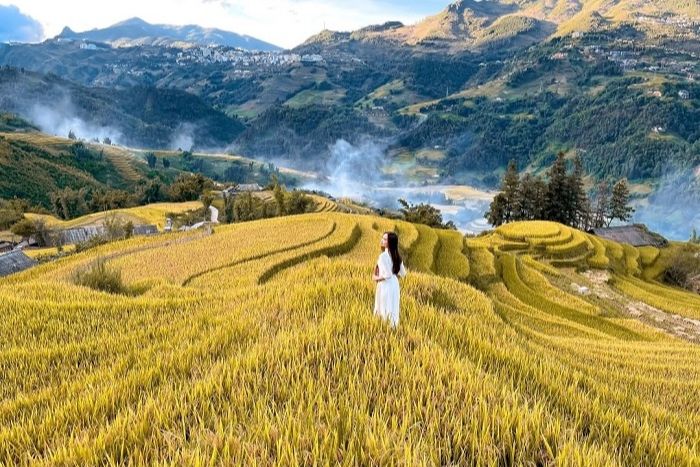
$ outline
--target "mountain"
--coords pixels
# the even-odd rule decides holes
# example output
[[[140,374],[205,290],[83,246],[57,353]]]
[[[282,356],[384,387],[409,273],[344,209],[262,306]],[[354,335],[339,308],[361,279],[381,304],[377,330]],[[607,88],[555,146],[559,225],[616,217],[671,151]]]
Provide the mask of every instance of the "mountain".
[[[700,8],[696,2],[684,0],[661,1],[615,0],[459,0],[447,6],[444,10],[413,25],[390,23],[391,27],[375,26],[348,33],[323,32],[308,39],[301,47],[322,43],[329,44],[334,42],[353,41],[369,43],[384,42],[388,44],[413,47],[418,46],[452,50],[479,49],[506,45],[520,47],[574,32],[588,32],[616,28],[624,24],[632,25],[649,37],[682,38],[686,36],[697,36],[700,22]]]
[[[0,109],[22,116],[46,132],[65,137],[71,130],[80,138],[101,140],[108,137],[115,143],[154,148],[227,147],[241,132],[244,126],[234,117],[228,116],[214,109],[200,98],[184,91],[141,86],[117,90],[104,88],[82,86],[50,74],[43,74],[4,67],[0,72]]]
[[[118,46],[160,45],[165,46],[189,44],[204,45],[217,45],[240,48],[247,50],[272,51],[280,51],[280,47],[252,37],[218,29],[206,28],[194,25],[175,26],[171,25],[157,25],[151,24],[139,18],[133,18],[103,29],[96,29],[78,33],[67,27],[55,38],[62,39],[82,40],[107,43]]]

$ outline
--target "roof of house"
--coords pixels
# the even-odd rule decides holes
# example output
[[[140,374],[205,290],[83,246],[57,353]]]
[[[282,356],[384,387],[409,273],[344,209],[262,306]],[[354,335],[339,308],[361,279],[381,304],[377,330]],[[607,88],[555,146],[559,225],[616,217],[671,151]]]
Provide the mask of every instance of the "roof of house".
[[[22,251],[13,251],[11,252],[0,255],[0,277],[16,273],[30,268],[37,264],[37,262],[29,257]]]
[[[626,243],[636,247],[647,246],[663,247],[667,245],[668,241],[660,235],[649,231],[644,225],[631,225],[625,226],[593,229],[593,233],[600,237],[620,243]]]

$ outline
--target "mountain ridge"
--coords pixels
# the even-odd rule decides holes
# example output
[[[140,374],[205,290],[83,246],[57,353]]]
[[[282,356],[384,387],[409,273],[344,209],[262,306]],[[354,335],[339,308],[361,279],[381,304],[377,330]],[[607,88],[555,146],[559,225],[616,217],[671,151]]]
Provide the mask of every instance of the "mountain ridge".
[[[663,37],[678,33],[679,27],[694,24],[700,26],[700,6],[681,0],[640,2],[633,0],[583,0],[572,2],[565,0],[546,1],[542,0],[457,0],[438,13],[427,17],[412,25],[400,25],[396,22],[388,22],[395,27],[370,26],[351,32],[324,31],[311,37],[301,45],[306,46],[335,39],[369,42],[383,41],[389,44],[412,47],[419,46],[441,47],[455,50],[476,49],[501,44],[524,46],[546,39],[577,32],[581,33],[633,24],[648,35]]]
[[[108,43],[114,45],[124,46],[139,45],[161,45],[187,43],[199,45],[217,45],[242,48],[249,50],[272,51],[279,51],[283,49],[275,45],[250,36],[215,28],[207,28],[192,24],[178,26],[163,24],[152,24],[138,17],[133,17],[115,24],[106,28],[97,28],[82,32],[76,32],[67,26],[55,39],[83,40]]]

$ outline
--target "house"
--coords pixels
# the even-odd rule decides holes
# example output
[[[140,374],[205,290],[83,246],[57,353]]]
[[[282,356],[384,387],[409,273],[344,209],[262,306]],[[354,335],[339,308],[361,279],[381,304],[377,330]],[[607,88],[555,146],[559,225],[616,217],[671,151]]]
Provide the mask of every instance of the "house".
[[[132,234],[135,236],[147,236],[154,235],[158,234],[158,229],[156,225],[135,225]]]
[[[668,245],[668,241],[660,235],[650,231],[644,225],[638,224],[633,225],[593,229],[590,233],[605,239],[620,243],[626,243],[635,247],[648,246],[653,246],[659,248],[664,247]]]
[[[13,243],[6,241],[0,241],[0,254],[8,252],[13,250],[14,246]]]
[[[226,196],[234,196],[241,193],[248,192],[258,192],[264,190],[259,184],[255,183],[253,184],[241,184],[233,186],[223,190],[222,193]]]
[[[13,251],[8,253],[0,254],[0,277],[6,276],[29,269],[37,264],[37,261],[30,258],[22,251]]]
[[[685,90],[679,90],[678,93],[679,98],[684,99],[682,100],[687,100],[690,98],[690,94],[689,91]]]
[[[301,62],[305,64],[309,64],[320,63],[324,61],[323,57],[321,55],[315,54],[306,54],[308,55],[303,55],[301,58]]]

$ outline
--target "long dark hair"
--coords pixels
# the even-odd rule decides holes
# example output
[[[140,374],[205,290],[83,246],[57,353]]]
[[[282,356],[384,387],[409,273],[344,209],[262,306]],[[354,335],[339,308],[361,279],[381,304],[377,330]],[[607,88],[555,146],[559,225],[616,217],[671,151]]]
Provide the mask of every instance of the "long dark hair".
[[[387,238],[387,249],[392,260],[393,265],[392,270],[394,274],[398,274],[402,263],[402,259],[400,255],[398,247],[399,243],[398,235],[394,232],[386,232]]]

